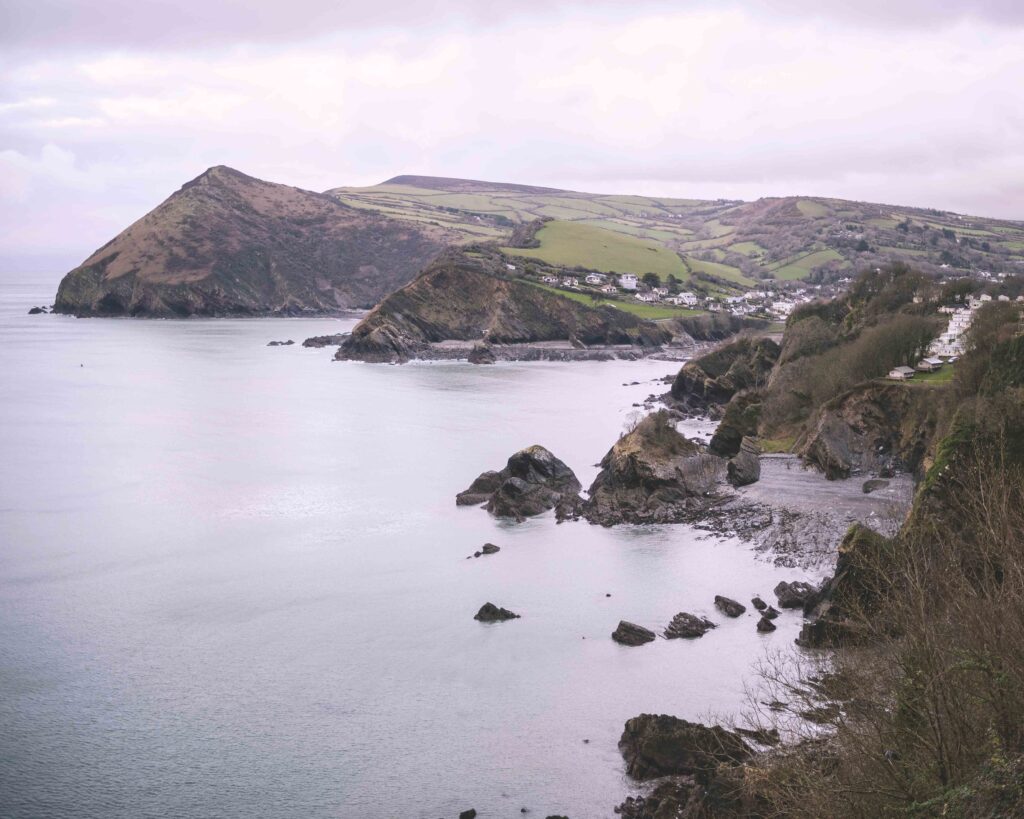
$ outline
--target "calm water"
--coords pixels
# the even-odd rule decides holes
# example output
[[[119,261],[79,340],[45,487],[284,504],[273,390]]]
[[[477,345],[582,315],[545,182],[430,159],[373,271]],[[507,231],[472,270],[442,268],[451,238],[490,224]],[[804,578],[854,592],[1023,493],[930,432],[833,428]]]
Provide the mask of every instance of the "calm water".
[[[658,629],[681,609],[712,614],[715,593],[746,600],[797,574],[758,562],[742,544],[702,536],[685,526],[602,528],[544,518],[504,525],[477,508],[455,508],[454,495],[484,469],[500,467],[518,447],[541,442],[572,466],[586,486],[637,401],[656,388],[647,382],[674,369],[659,362],[497,365],[422,364],[399,367],[331,362],[332,351],[265,347],[266,341],[341,331],[353,322],[318,320],[145,322],[24,315],[30,304],[49,303],[55,286],[6,282],[0,286],[0,815],[6,817],[451,817],[472,805],[483,819],[552,813],[605,818],[630,790],[616,745],[624,720],[646,710],[696,718],[741,707],[744,683],[765,649],[790,645],[800,623],[786,614],[774,635],[757,635],[751,615],[725,623],[700,641],[660,641],[634,650],[613,644],[608,635],[622,617]],[[522,613],[522,620],[487,627],[471,617],[488,600]],[[464,560],[486,540],[503,547],[496,556]]]

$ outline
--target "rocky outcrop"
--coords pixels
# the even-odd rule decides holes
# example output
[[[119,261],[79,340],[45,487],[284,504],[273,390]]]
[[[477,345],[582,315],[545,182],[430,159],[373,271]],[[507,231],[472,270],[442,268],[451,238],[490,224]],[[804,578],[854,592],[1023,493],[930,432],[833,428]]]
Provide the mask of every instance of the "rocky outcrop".
[[[488,345],[478,344],[473,347],[468,356],[468,362],[472,364],[484,365],[493,364],[497,361],[493,351]]]
[[[760,449],[753,439],[743,437],[738,453],[727,462],[727,479],[730,484],[736,487],[748,485],[760,479]]]
[[[579,493],[581,485],[572,470],[543,446],[533,445],[512,455],[503,470],[484,472],[474,480],[471,486],[456,496],[457,505],[484,505],[489,512],[497,517],[508,517],[519,521],[555,508],[559,520],[575,516],[580,502]]]
[[[739,617],[746,611],[746,607],[732,599],[719,595],[714,598],[714,603],[716,608],[728,617],[733,618]]]
[[[744,438],[755,438],[758,433],[758,426],[761,418],[762,404],[762,393],[756,390],[750,390],[737,394],[729,401],[709,443],[709,448],[711,452],[722,457],[731,458],[739,453]]]
[[[509,610],[487,602],[480,609],[474,617],[474,619],[483,622],[500,622],[515,619],[519,619],[520,615],[516,614]]]
[[[717,490],[725,473],[725,461],[708,453],[704,447],[687,439],[676,431],[667,413],[660,411],[647,416],[630,432],[618,440],[601,462],[601,471],[589,489],[589,498],[583,506],[583,515],[592,522],[607,526],[622,523],[669,523],[689,520],[717,500]]]
[[[491,346],[563,341],[570,350],[572,338],[585,345],[622,345],[642,350],[654,350],[671,339],[669,331],[613,307],[591,307],[517,278],[508,278],[504,256],[479,249],[472,255],[451,249],[426,268],[416,280],[387,297],[358,324],[335,357],[373,362],[403,362],[416,358],[434,358],[439,345],[449,342],[468,342]],[[466,358],[470,350],[460,351],[461,358]]]
[[[720,765],[739,764],[751,758],[752,750],[737,733],[718,726],[710,727],[666,715],[643,714],[627,721],[618,745],[625,761],[627,774],[637,780],[647,780],[670,775],[708,775]]]
[[[706,618],[701,617],[685,612],[680,612],[674,616],[664,631],[665,639],[693,639],[701,637],[709,630],[716,628],[716,624]]]
[[[794,581],[790,582],[782,581],[775,587],[774,592],[781,608],[803,608],[807,601],[817,595],[818,591],[814,586],[803,581]]]
[[[346,332],[337,334],[318,336],[305,339],[302,343],[302,347],[313,348],[321,348],[331,346],[339,346],[349,334]]]
[[[845,478],[857,473],[904,471],[913,472],[922,468],[926,454],[932,449],[938,423],[941,402],[936,402],[931,391],[908,384],[870,382],[861,385],[831,401],[822,408],[810,425],[810,436],[800,453],[806,461],[820,468],[830,479]]]
[[[500,547],[491,543],[487,543],[482,546],[480,550],[475,551],[472,555],[468,556],[467,559],[472,558],[478,558],[482,556],[495,554],[500,551]]]
[[[863,633],[868,622],[878,608],[879,600],[891,591],[891,580],[886,569],[892,562],[890,555],[894,542],[857,523],[849,529],[840,546],[834,575],[826,581],[814,596],[807,599],[804,605],[805,615],[811,620],[803,625],[797,643],[806,647],[833,647],[843,644],[855,643]]]
[[[681,369],[673,382],[670,395],[678,409],[688,413],[701,414],[720,410],[740,391],[753,389],[765,384],[779,355],[779,346],[770,339],[745,337],[725,345],[685,364]]]
[[[629,646],[638,646],[655,640],[656,636],[654,632],[636,624],[626,621],[620,621],[616,629],[611,635],[612,639],[621,644]]]
[[[338,312],[347,308],[372,306],[388,293],[410,281],[448,243],[460,237],[437,226],[398,221],[378,213],[348,207],[332,197],[256,179],[220,165],[203,173],[101,248],[63,278],[58,290],[54,312],[88,316],[295,315]]]

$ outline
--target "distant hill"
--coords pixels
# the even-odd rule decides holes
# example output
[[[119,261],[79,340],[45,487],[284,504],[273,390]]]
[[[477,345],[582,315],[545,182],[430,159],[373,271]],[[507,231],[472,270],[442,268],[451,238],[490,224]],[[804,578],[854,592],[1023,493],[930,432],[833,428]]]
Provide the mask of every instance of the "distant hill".
[[[55,304],[55,311],[80,315],[131,315],[152,316],[300,314],[370,306],[412,279],[444,246],[461,240],[462,234],[443,227],[400,220],[347,206],[335,197],[262,181],[221,165],[205,171],[93,254],[61,281]]]

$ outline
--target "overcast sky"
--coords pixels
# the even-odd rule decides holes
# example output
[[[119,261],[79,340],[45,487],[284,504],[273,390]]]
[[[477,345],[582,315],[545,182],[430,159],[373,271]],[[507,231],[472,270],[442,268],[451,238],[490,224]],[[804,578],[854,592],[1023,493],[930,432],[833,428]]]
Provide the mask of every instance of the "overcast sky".
[[[209,165],[225,164],[262,178],[318,190],[339,185],[369,185],[401,173],[446,175],[598,191],[715,198],[807,194],[936,207],[974,214],[1024,219],[1024,1],[859,0],[613,2],[449,0],[398,2],[394,0],[0,0],[0,271],[51,269],[62,273]]]

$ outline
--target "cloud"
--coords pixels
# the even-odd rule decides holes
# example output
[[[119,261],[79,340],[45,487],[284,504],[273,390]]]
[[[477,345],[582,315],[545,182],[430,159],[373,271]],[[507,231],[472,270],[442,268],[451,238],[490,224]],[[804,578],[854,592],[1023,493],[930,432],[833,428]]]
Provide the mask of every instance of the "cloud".
[[[4,190],[0,248],[25,253],[59,244],[80,259],[209,165],[228,164],[260,177],[318,190],[345,184],[372,184],[402,172],[512,181],[598,191],[747,199],[765,195],[812,194],[937,207],[1024,219],[1024,28],[994,22],[1017,7],[995,2],[970,6],[975,12],[916,29],[835,24],[839,6],[815,4],[820,14],[767,16],[740,7],[672,11],[657,3],[623,18],[618,11],[569,15],[566,3],[531,17],[529,2],[500,24],[456,24],[354,31],[394,6],[351,8],[351,31],[321,34],[297,47],[283,42],[158,51],[45,49],[0,65],[0,188]]]

